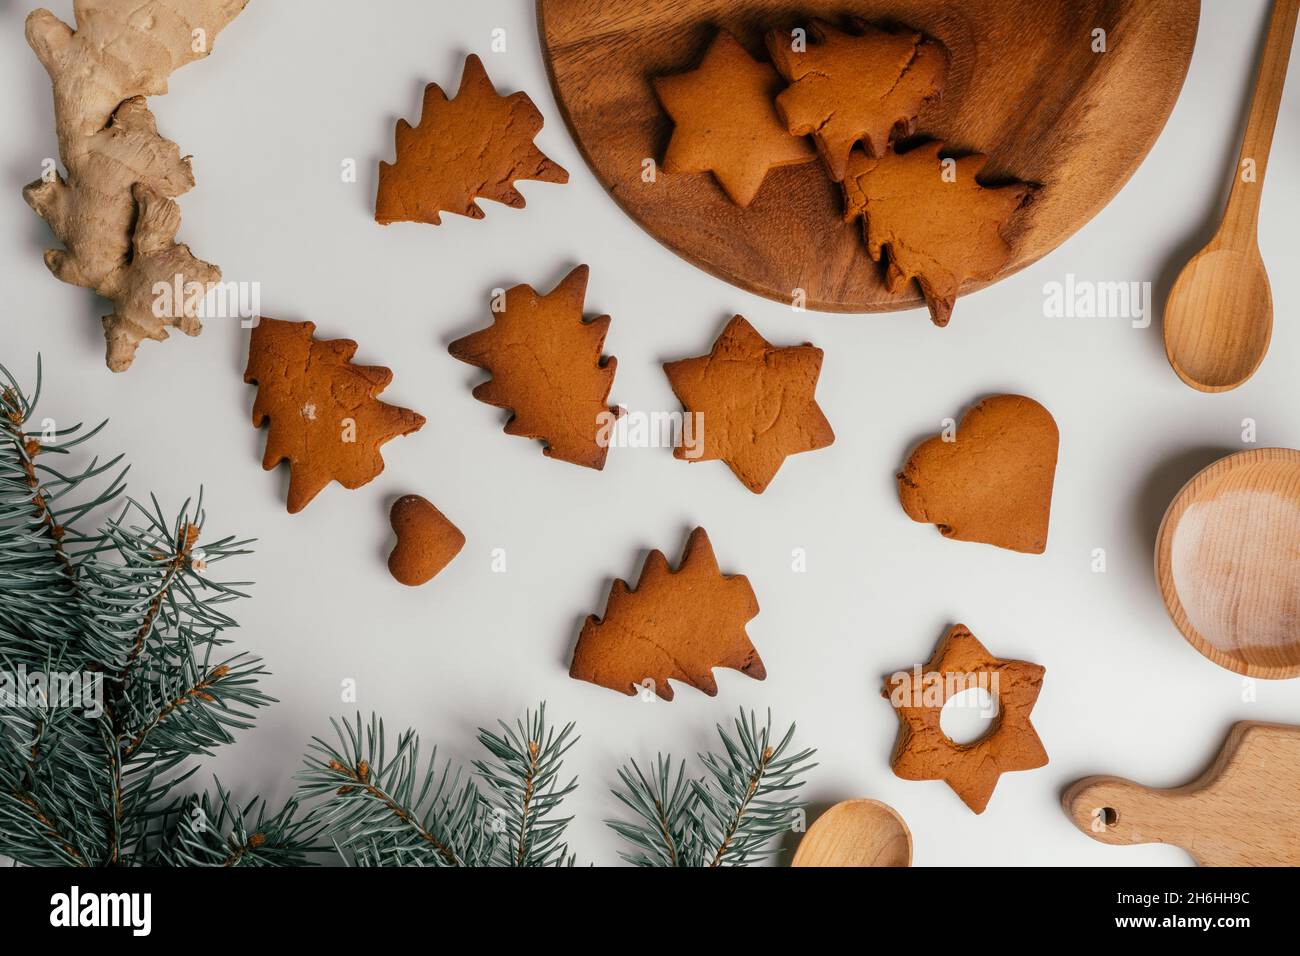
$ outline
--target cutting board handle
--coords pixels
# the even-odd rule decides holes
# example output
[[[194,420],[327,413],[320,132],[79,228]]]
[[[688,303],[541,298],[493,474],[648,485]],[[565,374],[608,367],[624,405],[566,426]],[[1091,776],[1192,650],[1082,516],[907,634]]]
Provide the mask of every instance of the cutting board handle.
[[[1167,843],[1186,846],[1181,839],[1185,834],[1179,820],[1187,819],[1188,803],[1197,799],[1194,793],[1149,788],[1126,779],[1110,776],[1092,776],[1080,780],[1071,785],[1062,796],[1062,806],[1078,829],[1099,842],[1114,845],[1131,845],[1149,843]]]

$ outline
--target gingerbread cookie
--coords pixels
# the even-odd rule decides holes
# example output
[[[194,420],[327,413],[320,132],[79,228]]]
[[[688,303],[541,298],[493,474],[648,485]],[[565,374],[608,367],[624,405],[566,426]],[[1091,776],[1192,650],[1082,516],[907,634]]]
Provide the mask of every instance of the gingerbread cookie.
[[[388,567],[393,577],[403,585],[418,586],[430,580],[449,564],[465,545],[465,536],[431,503],[420,495],[406,495],[395,501],[390,511],[390,522],[397,540],[388,560]]]
[[[711,172],[732,201],[743,208],[752,202],[770,169],[815,160],[815,152],[806,140],[790,135],[771,102],[782,82],[772,64],[754,60],[731,34],[723,30],[716,35],[699,66],[692,72],[653,78],[653,84],[659,98],[675,125],[662,166],[667,173]]]
[[[900,721],[900,730],[890,762],[896,775],[907,780],[944,780],[975,813],[983,813],[1002,773],[1039,768],[1047,764],[1049,759],[1029,717],[1039,694],[1046,669],[1034,663],[995,658],[963,624],[951,627],[926,665],[887,677],[882,695],[891,702]],[[951,696],[980,687],[997,703],[991,731],[977,741],[957,745],[941,730],[940,717],[943,706]]]
[[[575,647],[569,676],[630,695],[655,693],[664,700],[672,700],[675,694],[668,680],[685,681],[713,697],[718,691],[712,668],[729,667],[761,681],[767,675],[762,662],[745,631],[745,625],[760,609],[746,576],[722,574],[704,528],[696,528],[690,535],[680,566],[674,571],[661,551],[650,551],[635,589],[619,578],[611,586],[604,617],[588,616]]]
[[[751,492],[762,493],[788,456],[829,446],[835,437],[814,396],[824,353],[810,344],[779,348],[766,341],[741,315],[735,315],[718,338],[709,355],[665,363],[664,368],[674,391],[688,413],[698,416],[702,425],[693,447],[679,446],[673,454],[683,460],[723,460]]]
[[[291,514],[302,510],[332,479],[352,490],[375,478],[385,467],[379,448],[392,438],[419,430],[426,419],[416,412],[379,401],[376,397],[392,382],[392,372],[386,368],[351,364],[358,345],[353,340],[315,340],[313,323],[283,321],[262,317],[252,331],[244,382],[259,385],[251,418],[256,428],[270,421],[263,466],[268,471],[287,459],[291,466],[287,508]]]
[[[523,208],[526,200],[513,184],[518,180],[534,180],[566,184],[569,174],[537,149],[532,140],[544,125],[542,116],[528,96],[520,91],[505,97],[498,95],[479,58],[472,54],[466,58],[460,89],[450,101],[439,85],[429,84],[425,91],[420,122],[415,128],[401,118],[396,124],[396,163],[380,162],[375,218],[382,225],[403,220],[439,224],[442,210],[480,220],[485,215],[474,199],[489,198],[515,208]]]
[[[925,103],[939,94],[949,63],[944,46],[915,32],[887,32],[855,19],[858,34],[846,33],[821,20],[813,20],[805,33],[773,30],[765,37],[774,65],[791,84],[777,96],[775,104],[791,135],[811,135],[833,180],[843,181],[853,145],[860,142],[870,157],[885,154],[892,139],[912,135],[918,115]]]
[[[897,477],[900,500],[905,512],[915,521],[935,524],[946,538],[986,543],[1016,551],[1037,554],[1045,551],[1059,439],[1058,427],[1050,413],[1038,402],[1019,395],[1000,395],[983,400],[967,413],[953,433],[930,438],[915,450]]]
[[[856,150],[849,161],[843,183],[846,223],[862,216],[868,252],[875,262],[885,261],[886,285],[891,292],[901,292],[915,277],[935,323],[941,327],[947,325],[960,287],[967,281],[985,282],[994,279],[1010,258],[1012,249],[1003,233],[1012,215],[1029,201],[1035,187],[1019,182],[988,189],[976,180],[987,159],[980,153],[957,158],[940,157],[944,144],[931,141],[902,154],[890,152],[875,160]]]
[[[582,315],[590,268],[582,264],[571,271],[552,292],[542,296],[529,285],[519,285],[505,292],[499,308],[494,305],[493,324],[453,342],[448,349],[455,358],[491,372],[493,377],[473,388],[473,397],[493,406],[509,409],[512,413],[504,432],[544,441],[546,456],[600,470],[604,465],[609,446],[602,438],[619,409],[606,405],[618,360],[600,353],[611,321],[607,314],[586,322]]]

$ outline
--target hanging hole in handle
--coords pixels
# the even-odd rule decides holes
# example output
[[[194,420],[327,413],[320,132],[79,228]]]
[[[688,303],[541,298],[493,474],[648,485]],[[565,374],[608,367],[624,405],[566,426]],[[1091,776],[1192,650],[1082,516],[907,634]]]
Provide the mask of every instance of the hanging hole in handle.
[[[1119,818],[1118,812],[1113,808],[1108,806],[1097,808],[1093,811],[1092,818],[1092,829],[1096,832],[1102,832],[1105,830],[1112,829],[1117,825]]]

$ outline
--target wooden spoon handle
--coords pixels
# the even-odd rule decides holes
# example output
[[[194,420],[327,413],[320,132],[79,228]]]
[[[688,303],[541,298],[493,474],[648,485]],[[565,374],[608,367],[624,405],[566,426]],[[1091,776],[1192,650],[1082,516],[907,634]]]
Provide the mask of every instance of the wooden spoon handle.
[[[1277,118],[1300,6],[1300,0],[1274,0],[1273,6],[1246,129],[1220,235],[1225,244],[1240,248],[1255,242],[1261,193]]]

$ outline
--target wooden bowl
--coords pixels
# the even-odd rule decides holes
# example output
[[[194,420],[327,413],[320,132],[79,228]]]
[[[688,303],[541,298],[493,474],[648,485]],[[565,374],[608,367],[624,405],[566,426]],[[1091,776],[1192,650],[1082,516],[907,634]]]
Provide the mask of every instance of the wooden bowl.
[[[842,802],[833,806],[819,817],[801,840],[791,864],[796,867],[907,867],[911,865],[912,841],[910,831],[902,817],[890,806],[875,800],[857,799]]]
[[[1203,469],[1179,492],[1167,510],[1157,536],[1155,560],[1157,580],[1169,614],[1180,632],[1200,653],[1222,667],[1253,678],[1282,679],[1300,676],[1300,450],[1268,447],[1230,455]]]

